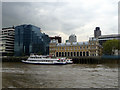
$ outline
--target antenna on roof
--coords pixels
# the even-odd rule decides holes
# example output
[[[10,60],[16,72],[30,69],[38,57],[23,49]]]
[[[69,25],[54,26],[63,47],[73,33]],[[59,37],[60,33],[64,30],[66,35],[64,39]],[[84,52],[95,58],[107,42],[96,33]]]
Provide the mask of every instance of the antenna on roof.
[[[15,28],[13,24],[13,30]]]

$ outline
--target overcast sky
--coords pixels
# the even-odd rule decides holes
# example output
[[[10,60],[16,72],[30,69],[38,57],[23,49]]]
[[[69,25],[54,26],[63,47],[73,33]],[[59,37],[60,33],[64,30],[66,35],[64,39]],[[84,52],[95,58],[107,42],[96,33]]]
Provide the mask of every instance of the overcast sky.
[[[118,1],[120,0],[67,0],[61,1],[55,0],[57,1],[47,2],[3,2],[2,5],[2,25],[3,27],[7,27],[15,25],[15,26],[23,24],[31,24],[37,26],[41,28],[42,32],[44,32],[50,36],[54,36],[58,35],[62,37],[62,41],[65,42],[69,37],[69,35],[74,34],[77,36],[77,41],[81,42],[82,41],[88,41],[90,36],[91,37],[94,36],[94,31],[95,27],[100,27],[102,32],[102,35],[113,34],[117,34],[118,32]]]

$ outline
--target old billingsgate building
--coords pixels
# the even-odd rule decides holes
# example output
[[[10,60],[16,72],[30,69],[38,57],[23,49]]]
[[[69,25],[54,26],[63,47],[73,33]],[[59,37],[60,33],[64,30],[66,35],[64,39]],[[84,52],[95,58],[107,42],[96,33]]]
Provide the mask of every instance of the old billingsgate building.
[[[51,40],[49,50],[49,55],[53,55],[57,57],[73,57],[88,56],[101,56],[102,52],[102,48],[100,44],[99,46],[99,43],[97,39],[96,38],[92,38],[87,42],[76,42],[72,41],[74,42],[59,43],[58,42],[57,40]]]

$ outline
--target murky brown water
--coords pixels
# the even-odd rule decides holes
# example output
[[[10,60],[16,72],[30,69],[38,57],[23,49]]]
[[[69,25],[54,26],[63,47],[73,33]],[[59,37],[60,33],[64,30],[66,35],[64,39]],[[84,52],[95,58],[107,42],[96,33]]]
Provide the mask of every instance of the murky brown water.
[[[2,80],[2,84],[3,88],[41,88],[117,88],[118,86],[118,65],[111,65],[113,64],[105,65],[97,65],[79,64],[60,65],[36,65],[20,63],[7,63],[5,62],[1,65],[3,65],[2,74],[3,75]]]

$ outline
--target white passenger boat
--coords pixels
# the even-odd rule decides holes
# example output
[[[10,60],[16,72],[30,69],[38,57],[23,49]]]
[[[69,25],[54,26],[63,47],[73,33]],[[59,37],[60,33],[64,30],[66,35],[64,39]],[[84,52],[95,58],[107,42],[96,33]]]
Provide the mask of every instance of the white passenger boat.
[[[26,60],[22,60],[22,62],[32,64],[40,64],[49,65],[53,64],[58,65],[63,65],[67,64],[65,59],[60,58],[62,59],[56,58],[52,58],[48,56],[39,55],[35,55],[34,54],[30,55],[30,57]]]

